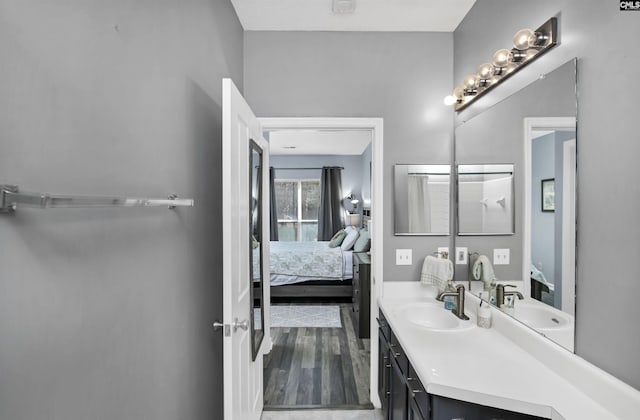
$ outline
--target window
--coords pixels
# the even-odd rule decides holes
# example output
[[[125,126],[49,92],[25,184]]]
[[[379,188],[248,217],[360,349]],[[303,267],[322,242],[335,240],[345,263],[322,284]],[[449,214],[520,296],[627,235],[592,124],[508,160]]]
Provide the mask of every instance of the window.
[[[280,241],[316,241],[318,228],[318,214],[320,202],[320,180],[275,180],[275,186],[276,207],[278,215],[278,236]]]

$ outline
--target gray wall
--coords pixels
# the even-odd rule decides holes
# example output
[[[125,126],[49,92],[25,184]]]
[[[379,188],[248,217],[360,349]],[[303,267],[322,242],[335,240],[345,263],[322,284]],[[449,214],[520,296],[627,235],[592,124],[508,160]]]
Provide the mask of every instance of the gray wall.
[[[362,181],[361,190],[361,195],[363,199],[362,205],[370,208],[371,194],[372,161],[372,144],[369,144],[361,156],[361,177]]]
[[[17,184],[26,191],[163,197],[172,192],[196,199],[196,208],[171,211],[164,209],[20,210],[14,215],[0,215],[0,419],[222,419],[222,338],[210,329],[211,321],[221,317],[221,251],[213,239],[221,237],[220,206],[221,77],[230,76],[242,87],[243,32],[230,2],[201,0],[150,2],[57,1],[0,1],[0,50],[3,56],[0,68],[0,182]]]
[[[637,321],[640,317],[640,307],[636,301],[640,293],[640,283],[637,279],[639,269],[640,239],[637,217],[640,212],[640,183],[629,181],[640,178],[640,168],[637,164],[637,157],[640,153],[640,143],[636,141],[638,128],[634,118],[624,113],[636,108],[636,96],[629,94],[629,86],[634,86],[640,59],[635,42],[640,36],[637,13],[619,11],[617,2],[566,0],[518,1],[479,0],[455,32],[455,80],[460,81],[464,75],[473,70],[497,49],[505,46],[517,30],[523,27],[535,27],[551,16],[559,14],[562,44],[539,60],[547,72],[574,56],[578,57],[578,197],[576,353],[640,390],[640,372],[637,359],[640,349]],[[605,260],[615,264],[602,264]]]
[[[394,237],[393,232],[393,211],[392,169],[394,163],[412,163],[447,164],[451,162],[452,115],[450,110],[442,105],[442,100],[448,93],[452,84],[452,33],[275,32],[245,32],[245,91],[247,100],[259,117],[380,117],[384,118],[384,281],[418,279],[423,258],[440,246],[449,246],[450,237]],[[395,248],[413,248],[413,266],[395,266]]]

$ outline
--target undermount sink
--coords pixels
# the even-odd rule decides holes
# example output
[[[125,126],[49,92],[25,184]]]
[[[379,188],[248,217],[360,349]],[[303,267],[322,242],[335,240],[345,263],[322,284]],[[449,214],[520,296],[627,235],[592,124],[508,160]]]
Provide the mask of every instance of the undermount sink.
[[[444,309],[443,303],[435,303],[422,302],[418,303],[412,303],[397,309],[398,314],[409,322],[417,326],[434,331],[457,331],[472,328],[476,323],[472,320],[464,321],[458,318],[449,310]]]
[[[555,311],[551,308],[542,306],[522,304],[520,306],[516,301],[515,310],[515,318],[533,328],[542,330],[547,329],[555,329],[569,327],[570,325],[570,321],[567,316],[559,311]]]

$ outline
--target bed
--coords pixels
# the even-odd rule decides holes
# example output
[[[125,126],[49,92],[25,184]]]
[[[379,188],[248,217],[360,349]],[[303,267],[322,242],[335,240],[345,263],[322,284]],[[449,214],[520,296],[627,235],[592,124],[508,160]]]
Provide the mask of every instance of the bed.
[[[327,241],[309,242],[296,242],[272,241],[270,247],[271,297],[351,297],[352,293],[353,259],[352,251],[344,251],[340,247],[330,248]]]

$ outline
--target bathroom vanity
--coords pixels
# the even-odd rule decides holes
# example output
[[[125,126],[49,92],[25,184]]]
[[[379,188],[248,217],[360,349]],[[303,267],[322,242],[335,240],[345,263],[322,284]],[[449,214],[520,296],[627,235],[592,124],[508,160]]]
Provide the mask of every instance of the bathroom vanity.
[[[380,311],[378,320],[379,324],[379,351],[378,394],[382,402],[384,419],[393,420],[466,419],[495,419],[530,420],[544,419],[539,417],[463,401],[428,393],[398,339],[394,333],[382,311]]]
[[[392,287],[385,288],[385,295],[379,302],[378,320],[379,328],[378,392],[386,419],[446,420],[455,419],[554,419],[574,420],[599,419],[631,419],[640,409],[640,393],[492,307],[492,327],[488,330],[475,325],[478,299],[468,293],[465,311],[470,320],[462,321],[443,308],[443,304],[435,300],[434,290],[417,282],[394,282]]]

